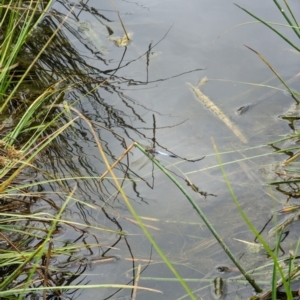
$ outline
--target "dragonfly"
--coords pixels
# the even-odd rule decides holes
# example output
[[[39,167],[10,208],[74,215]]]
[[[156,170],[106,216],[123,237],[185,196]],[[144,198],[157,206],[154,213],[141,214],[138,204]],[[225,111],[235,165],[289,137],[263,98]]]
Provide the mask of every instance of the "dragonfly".
[[[160,155],[174,158],[178,158],[178,156],[160,151],[153,147],[149,146],[142,145],[145,149],[148,154],[148,157],[144,156],[138,159],[131,164],[132,167],[136,167],[140,166],[139,169],[140,170],[151,162],[151,158],[154,158],[156,154]]]
[[[140,144],[146,151],[148,155],[148,157],[144,156],[138,159],[131,164],[131,166],[137,166],[141,165],[139,169],[139,170],[146,166],[152,160],[150,159],[154,158],[156,154],[160,155],[174,158],[178,158],[187,161],[191,162],[195,162],[203,159],[204,157],[199,158],[194,160],[185,158],[171,153],[167,153],[157,150],[156,150],[155,146],[157,143],[155,136],[156,130],[156,123],[155,116],[153,113],[153,134],[152,141],[153,143],[151,148],[151,146],[147,146]]]

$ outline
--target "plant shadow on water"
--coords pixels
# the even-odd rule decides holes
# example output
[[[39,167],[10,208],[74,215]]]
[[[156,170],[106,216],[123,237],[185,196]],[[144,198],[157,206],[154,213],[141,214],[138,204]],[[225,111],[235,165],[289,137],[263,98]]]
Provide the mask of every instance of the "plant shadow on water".
[[[20,214],[42,215],[43,221],[28,218],[17,226],[8,237],[14,244],[17,240],[21,250],[37,249],[68,198],[68,203],[53,233],[49,247],[41,259],[40,268],[48,279],[39,280],[34,275],[27,297],[43,297],[33,289],[45,287],[48,299],[82,299],[95,297],[101,299],[183,299],[188,297],[171,269],[141,229],[141,223],[134,217],[123,198],[123,191],[145,227],[154,237],[161,250],[191,288],[198,299],[227,298],[247,299],[252,292],[252,288],[230,260],[191,205],[154,162],[156,157],[192,196],[230,249],[259,284],[266,287],[270,284],[273,265],[269,262],[267,252],[254,241],[253,233],[246,228],[231,199],[212,148],[205,138],[199,139],[207,127],[207,136],[214,132],[205,123],[202,130],[190,128],[191,124],[176,111],[166,105],[159,106],[151,99],[157,92],[147,93],[183,75],[195,80],[204,67],[171,74],[166,77],[152,76],[152,72],[160,70],[158,46],[168,39],[169,30],[162,32],[157,42],[149,41],[137,44],[134,29],[141,25],[127,25],[134,33],[124,31],[118,19],[119,13],[107,2],[102,12],[86,4],[69,5],[64,1],[57,1],[48,14],[33,32],[21,57],[24,64],[37,54],[58,26],[63,23],[59,32],[37,62],[34,73],[41,85],[60,83],[56,89],[66,88],[59,98],[53,99],[51,115],[62,114],[55,127],[59,127],[78,117],[73,124],[60,134],[35,162],[35,168],[29,168],[22,175],[32,182],[30,193],[20,207]],[[240,204],[256,228],[263,228],[265,220],[270,216],[270,210],[266,208],[266,201],[276,209],[287,201],[292,206],[299,192],[296,180],[286,184],[286,178],[295,178],[284,168],[275,168],[285,154],[291,158],[285,165],[296,164],[292,159],[297,155],[290,146],[276,147],[276,153],[271,153],[264,138],[260,146],[246,147],[229,135],[229,129],[220,126],[221,154],[226,173],[239,199]],[[247,127],[247,122],[257,125],[256,130],[272,137],[277,136],[267,123],[253,118],[247,120],[246,115],[237,117]],[[137,165],[135,141],[141,141],[151,146],[144,152],[147,164]],[[288,127],[295,129],[295,117],[287,113],[282,119],[290,122],[287,126],[277,125],[278,136]],[[276,239],[267,233],[278,230],[277,222],[267,227],[263,233],[272,246],[277,247]],[[292,233],[280,245],[284,252],[297,236]],[[237,109],[250,115],[263,102],[259,100],[246,109]],[[20,261],[8,267],[3,266],[2,276],[13,273]],[[3,200],[3,215],[16,211]],[[25,84],[19,89],[28,99],[31,92]],[[216,123],[218,119],[206,109],[203,115]],[[15,234],[21,228],[31,233],[22,238]],[[111,165],[117,161],[113,174],[109,173],[105,159]],[[24,280],[21,276],[10,288],[22,286]],[[292,215],[289,225],[298,218],[297,212]],[[204,85],[202,95],[212,87]],[[282,262],[288,264],[287,257],[283,253]],[[153,24],[157,32],[163,27]],[[201,139],[201,147],[193,140]],[[7,191],[13,196],[16,191],[12,189]],[[272,185],[281,193],[275,194]],[[270,181],[269,174],[277,177]],[[252,130],[252,137],[259,135]],[[227,124],[231,124],[230,118],[226,118]],[[168,158],[161,153],[170,153]],[[120,188],[114,179],[119,179]],[[270,186],[264,183],[272,181]]]

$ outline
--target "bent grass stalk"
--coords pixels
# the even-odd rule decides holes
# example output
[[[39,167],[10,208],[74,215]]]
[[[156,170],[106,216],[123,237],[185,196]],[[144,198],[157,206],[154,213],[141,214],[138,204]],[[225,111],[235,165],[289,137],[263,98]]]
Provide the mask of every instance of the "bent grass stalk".
[[[296,93],[289,88],[289,87],[281,77],[271,65],[262,55],[253,49],[246,45],[244,46],[248,48],[248,49],[252,51],[259,56],[259,57],[271,70],[275,75],[281,82],[286,88],[290,94],[296,102],[298,105],[300,102],[300,100],[296,97],[297,93]]]
[[[133,216],[136,220],[138,224],[154,248],[161,257],[165,263],[177,278],[180,283],[192,300],[196,300],[195,296],[190,288],[181,276],[155,241],[130,202],[118,180],[113,171],[113,167],[109,163],[105,154],[103,150],[100,142],[91,122],[82,114],[74,108],[70,107],[70,109],[76,112],[80,118],[86,122],[90,129],[96,143],[98,149],[103,159],[107,169],[110,173],[116,185],[117,189],[121,194],[128,209]]]
[[[218,242],[235,265],[241,272],[247,280],[255,290],[257,292],[261,292],[262,290],[256,283],[252,277],[247,273],[234,256],[233,254],[220,237],[204,214],[194,200],[175,178],[154,158],[150,158],[156,166],[177,186],[190,202],[194,208],[197,212]],[[145,155],[148,157],[147,153],[143,147],[135,141],[135,146]]]
[[[278,35],[290,45],[299,52],[300,52],[300,48],[298,47],[282,34],[277,30],[273,27],[269,25],[269,22],[267,22],[261,19],[250,12],[242,7],[235,3],[235,5],[260,22],[269,28],[273,31]],[[292,28],[296,27],[297,26],[292,26]]]
[[[120,184],[111,167],[108,162],[100,143],[97,140],[98,148],[102,156],[102,157],[105,162],[107,169],[110,169],[110,172],[119,192],[122,196],[127,207],[138,223],[138,224],[146,236],[153,246],[154,248],[161,257],[165,263],[177,278],[190,297],[191,299],[196,300],[196,298],[192,291],[172,264],[164,253],[157,244],[152,236],[149,232],[132,205],[127,197]]]
[[[257,238],[267,252],[269,256],[273,259],[274,264],[276,268],[279,272],[286,292],[289,298],[289,299],[293,299],[292,296],[288,281],[287,281],[282,269],[283,268],[279,265],[279,261],[277,255],[272,251],[267,243],[262,237],[254,226],[249,219],[241,207],[235,195],[227,176],[220,156],[216,145],[214,141],[212,139],[213,146],[215,150],[221,171],[222,171],[223,177],[232,198],[240,214],[249,228]]]

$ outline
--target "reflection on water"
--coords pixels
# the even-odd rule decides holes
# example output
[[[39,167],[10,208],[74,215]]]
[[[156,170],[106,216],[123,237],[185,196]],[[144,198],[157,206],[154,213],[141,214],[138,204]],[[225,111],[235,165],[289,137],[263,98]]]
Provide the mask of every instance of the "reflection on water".
[[[241,261],[245,268],[255,274],[255,269],[268,261],[267,254],[253,255],[235,239],[253,242],[253,237],[238,214],[223,179],[211,142],[211,136],[216,141],[229,179],[242,208],[259,229],[270,214],[269,207],[280,206],[288,197],[283,193],[279,194],[265,184],[267,177],[260,173],[261,168],[282,159],[281,155],[272,154],[270,148],[263,145],[288,131],[290,127],[275,117],[294,103],[289,97],[282,103],[282,94],[269,91],[268,87],[247,86],[236,82],[263,82],[271,76],[258,59],[246,51],[242,44],[264,47],[280,51],[286,45],[269,37],[269,32],[261,31],[259,41],[252,26],[225,34],[212,43],[224,30],[247,20],[233,5],[214,1],[192,1],[184,4],[176,0],[162,2],[117,2],[120,15],[131,37],[130,43],[120,48],[110,38],[124,35],[117,13],[109,1],[100,5],[97,1],[76,4],[65,1],[56,1],[50,13],[32,36],[27,51],[35,54],[68,13],[67,20],[39,62],[36,72],[42,80],[51,83],[62,79],[69,88],[62,98],[79,111],[89,120],[110,164],[114,163],[135,140],[150,145],[148,153],[154,155],[153,149],[176,156],[171,158],[162,156],[158,159],[187,189],[227,244]],[[141,290],[137,291],[139,299],[183,299],[185,292],[153,249],[125,205],[117,185],[109,175],[99,180],[107,168],[98,150],[96,141],[90,126],[82,117],[61,135],[38,162],[44,173],[40,176],[54,181],[40,188],[60,206],[75,183],[77,187],[73,201],[64,215],[65,227],[57,236],[56,247],[69,250],[69,254],[57,253],[53,266],[57,285],[122,284],[153,288],[164,294]],[[227,277],[226,290],[212,285],[222,283],[223,277],[215,272],[216,265],[231,264],[228,258],[178,189],[147,159],[149,165],[135,166],[141,154],[133,148],[115,167],[115,174],[128,198],[152,235],[199,298],[212,299],[212,290],[222,298],[232,299],[232,292],[242,300],[253,293],[240,274]],[[215,115],[196,100],[187,87],[186,82],[196,83],[205,75],[212,79],[202,89],[246,135],[249,143],[246,148]],[[54,296],[63,298],[131,299],[133,291],[122,287],[85,290],[71,288]],[[283,63],[287,78],[295,78],[294,57],[290,57]],[[246,115],[235,116],[236,107],[250,107]],[[267,285],[265,274],[257,273],[257,281]],[[272,52],[271,56],[280,69],[283,65]],[[136,283],[137,268],[141,264],[140,282]],[[272,5],[264,3],[269,13],[273,12]],[[64,115],[60,121],[67,122],[68,118]],[[283,247],[292,241],[287,239]],[[270,84],[279,85],[272,80]]]

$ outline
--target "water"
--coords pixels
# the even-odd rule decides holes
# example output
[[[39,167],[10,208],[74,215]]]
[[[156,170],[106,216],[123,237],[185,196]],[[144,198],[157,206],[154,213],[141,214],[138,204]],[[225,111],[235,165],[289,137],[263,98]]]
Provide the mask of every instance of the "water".
[[[269,88],[241,83],[261,83],[269,80],[268,85],[276,86],[280,84],[267,67],[246,45],[260,52],[287,81],[299,71],[299,56],[290,51],[290,46],[261,24],[253,23],[253,19],[230,2],[210,1],[163,1],[114,2],[132,40],[126,47],[117,47],[114,40],[124,34],[116,12],[109,1],[100,4],[94,0],[84,5],[58,0],[52,8],[65,15],[73,8],[61,33],[61,39],[53,49],[52,80],[70,76],[70,82],[81,83],[68,90],[64,97],[70,103],[78,101],[75,106],[90,121],[111,165],[133,141],[152,145],[154,134],[158,151],[170,150],[177,155],[191,159],[206,156],[203,160],[193,163],[170,158],[160,158],[161,163],[169,169],[192,196],[228,246],[248,271],[267,262],[266,254],[252,254],[237,239],[253,242],[253,237],[239,215],[224,182],[215,153],[212,140],[216,143],[233,189],[244,211],[260,230],[271,213],[270,207],[279,206],[286,201],[286,195],[275,193],[273,188],[266,185],[266,177],[261,170],[283,157],[273,154],[269,147],[263,145],[291,131],[288,123],[276,118],[292,106],[293,100],[279,91],[251,108],[243,115],[237,116],[234,111],[242,105],[254,102],[269,92]],[[69,284],[131,284],[139,263],[142,271],[138,286],[159,290],[163,294],[142,290],[137,290],[137,299],[184,299],[185,292],[137,225],[110,175],[100,182],[99,177],[106,168],[88,124],[81,119],[75,123],[76,130],[68,129],[41,162],[44,169],[57,178],[78,178],[63,181],[63,186],[69,191],[77,181],[75,198],[63,218],[74,222],[76,230],[68,225],[57,238],[57,245],[77,244],[76,257],[87,259],[88,264],[70,263],[69,270],[81,274],[78,278],[63,272],[62,277],[69,278]],[[214,271],[218,264],[232,264],[185,197],[168,178],[151,163],[141,169],[131,164],[142,154],[134,148],[114,171],[129,200],[158,244],[193,290],[199,299],[213,299],[211,292],[214,279],[221,276]],[[240,128],[247,138],[247,145],[238,139],[220,119],[200,103],[186,83],[196,85],[206,75],[210,81],[200,89]],[[63,296],[72,299],[131,299],[132,289],[102,288],[66,291]],[[264,19],[282,23],[282,17],[272,2],[238,1],[238,3]],[[245,299],[252,295],[252,288],[241,277],[233,279],[229,274],[223,299]],[[57,15],[46,19],[44,25],[55,29]],[[295,12],[299,12],[299,2],[289,1]],[[282,29],[286,35],[296,40],[290,30]],[[54,185],[48,187],[48,192],[62,188]],[[268,279],[265,275],[257,280],[265,284]],[[57,257],[57,263],[65,262],[67,257]],[[55,201],[61,204],[65,196],[59,196]],[[79,24],[88,24],[84,30],[79,30]],[[290,87],[297,88],[294,81]]]

